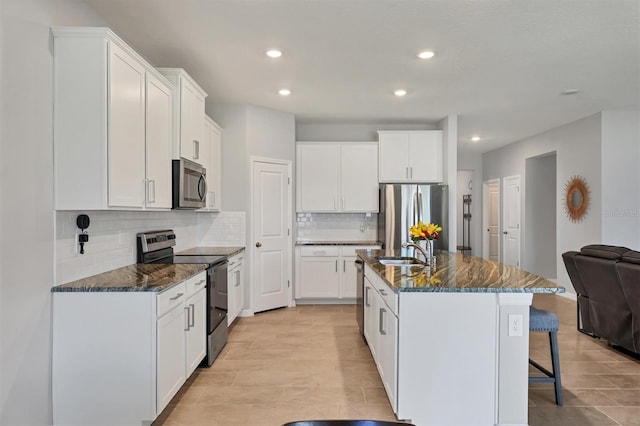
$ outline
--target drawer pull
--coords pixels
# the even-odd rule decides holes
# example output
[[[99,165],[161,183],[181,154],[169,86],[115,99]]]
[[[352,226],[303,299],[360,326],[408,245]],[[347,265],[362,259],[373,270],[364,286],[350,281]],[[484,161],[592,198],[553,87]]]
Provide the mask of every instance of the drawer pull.
[[[204,283],[205,281],[206,280],[201,280],[193,285],[198,286]]]
[[[169,299],[171,301],[177,300],[178,299],[184,295],[184,293],[178,293],[177,295]]]
[[[384,296],[388,295],[387,294],[383,289],[379,289],[380,294]]]

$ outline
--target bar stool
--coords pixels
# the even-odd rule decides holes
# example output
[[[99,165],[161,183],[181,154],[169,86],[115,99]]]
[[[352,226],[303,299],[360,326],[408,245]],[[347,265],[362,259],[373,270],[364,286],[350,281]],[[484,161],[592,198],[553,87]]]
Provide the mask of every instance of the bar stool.
[[[284,424],[281,426],[402,426],[400,425],[409,426],[416,426],[409,423],[374,420],[316,420],[314,421],[297,421]]]
[[[548,332],[550,345],[552,366],[552,373],[533,360],[529,359],[529,363],[548,377],[529,377],[529,383],[550,382],[554,383],[556,404],[559,406],[563,405],[562,389],[557,338],[557,332],[559,328],[559,321],[557,315],[551,312],[530,306],[530,313],[529,328],[530,332]]]

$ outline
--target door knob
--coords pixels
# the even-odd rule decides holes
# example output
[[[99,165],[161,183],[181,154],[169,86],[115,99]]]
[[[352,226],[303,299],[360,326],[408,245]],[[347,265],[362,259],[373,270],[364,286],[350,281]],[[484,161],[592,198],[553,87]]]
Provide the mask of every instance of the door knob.
[[[259,248],[260,247],[262,246],[261,242],[258,242],[254,245]]]

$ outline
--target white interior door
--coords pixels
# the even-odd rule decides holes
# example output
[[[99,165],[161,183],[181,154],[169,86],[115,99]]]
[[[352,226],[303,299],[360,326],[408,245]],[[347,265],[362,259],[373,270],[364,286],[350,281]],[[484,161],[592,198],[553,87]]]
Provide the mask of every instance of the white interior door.
[[[503,259],[502,263],[513,266],[520,267],[520,247],[521,195],[520,190],[521,184],[519,175],[504,178],[503,183],[504,190],[503,207]]]
[[[290,264],[291,260],[290,225],[291,200],[290,179],[290,166],[286,164],[266,161],[252,161],[252,181],[253,201],[252,205],[253,265],[253,277],[255,301],[255,312],[288,306],[291,299],[290,284]]]
[[[483,258],[493,261],[500,262],[500,235],[499,231],[500,223],[500,190],[499,179],[494,179],[483,183],[483,226],[484,230],[483,237]]]

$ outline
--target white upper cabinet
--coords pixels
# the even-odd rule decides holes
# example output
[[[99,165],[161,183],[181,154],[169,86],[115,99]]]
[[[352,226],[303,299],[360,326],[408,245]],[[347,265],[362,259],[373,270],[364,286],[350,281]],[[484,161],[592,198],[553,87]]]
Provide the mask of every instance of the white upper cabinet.
[[[107,28],[53,28],[54,42],[54,166],[55,208],[59,210],[82,210],[170,208],[171,181],[170,168],[166,155],[169,150],[171,123],[167,118],[171,116],[171,84],[123,41]]]
[[[202,165],[208,155],[206,146],[204,130],[205,114],[205,101],[207,94],[189,75],[186,71],[180,68],[157,68],[174,85],[173,158],[177,159],[181,157]]]
[[[378,150],[376,142],[298,142],[297,146],[296,183],[296,211],[301,212],[378,212],[378,178],[377,174]]]
[[[147,73],[146,90],[146,149],[147,207],[171,209],[172,203],[171,182],[172,178],[171,159],[172,154],[171,135],[172,107],[172,88],[168,83],[153,75]]]
[[[108,68],[109,92],[107,105],[109,126],[108,133],[108,163],[109,167],[108,180],[108,197],[110,206],[133,207],[142,207],[144,203],[145,155],[145,69],[138,61],[115,43],[110,43],[108,50],[109,63]]]
[[[202,165],[206,168],[207,189],[206,202],[206,207],[197,211],[221,211],[221,134],[222,130],[218,124],[209,117],[205,115],[204,132],[207,148],[207,152]]]
[[[341,168],[340,172],[341,192],[341,201],[340,210],[344,212],[377,212],[379,207],[378,204],[378,144],[374,142],[368,143],[345,143],[341,144]]]
[[[379,131],[379,174],[380,182],[443,182],[443,149],[442,130],[429,130],[427,131]]]
[[[297,192],[296,203],[298,212],[333,212],[338,210],[339,162],[338,164],[339,148],[337,144],[325,143],[297,143],[297,162],[296,166],[297,176],[296,188]]]

